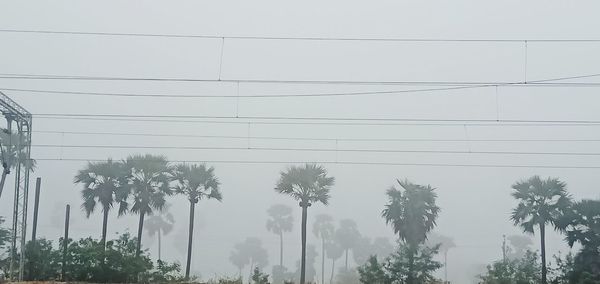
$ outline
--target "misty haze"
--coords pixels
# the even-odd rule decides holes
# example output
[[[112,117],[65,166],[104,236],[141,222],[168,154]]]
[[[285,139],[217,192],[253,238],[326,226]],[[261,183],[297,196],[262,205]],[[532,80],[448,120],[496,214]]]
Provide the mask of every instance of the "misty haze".
[[[226,1],[5,1],[0,3],[0,109],[5,119],[0,119],[0,282],[170,283],[375,284],[475,283],[496,284],[551,283],[600,283],[600,187],[596,184],[600,165],[600,35],[599,2],[498,1]]]

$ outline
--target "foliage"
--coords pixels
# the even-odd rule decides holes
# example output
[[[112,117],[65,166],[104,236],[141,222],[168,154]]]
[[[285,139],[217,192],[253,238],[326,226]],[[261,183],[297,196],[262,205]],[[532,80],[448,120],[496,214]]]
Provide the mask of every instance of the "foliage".
[[[252,280],[254,284],[269,284],[268,277],[269,279],[269,275],[262,273],[260,269],[257,267],[255,267],[252,274],[251,279]]]
[[[436,270],[443,266],[442,264],[434,260],[434,256],[438,253],[439,245],[435,246],[431,248],[423,245],[420,245],[415,248],[405,243],[400,243],[398,249],[393,254],[386,258],[383,262],[379,262],[376,256],[371,256],[366,263],[358,268],[360,278],[362,283],[374,283],[378,284],[399,283],[432,283],[436,281],[432,274]]]
[[[574,204],[567,213],[563,215],[558,224],[561,229],[566,230],[567,235],[566,239],[571,248],[575,242],[580,243],[583,247],[590,248],[600,248],[600,200],[582,200]]]
[[[427,234],[436,226],[436,222],[440,209],[436,204],[436,200],[437,196],[430,184],[425,186],[412,183],[406,180],[404,181],[397,180],[398,184],[404,189],[400,191],[393,186],[387,191],[389,202],[382,211],[382,215],[387,224],[391,224],[396,234],[398,235],[401,242],[400,247],[390,258],[394,260],[389,266],[390,273],[395,280],[404,279],[405,282],[410,284],[417,283],[423,283],[432,279],[430,272],[440,267],[440,264],[432,260],[433,255],[437,253],[439,246],[429,248],[420,246],[427,240]]]
[[[487,267],[487,272],[480,277],[484,284],[533,284],[541,282],[541,265],[538,261],[538,255],[528,250],[521,259],[509,259],[495,262]]]
[[[358,267],[358,271],[360,276],[360,283],[377,284],[389,284],[393,282],[389,279],[384,268],[384,264],[380,263],[375,255],[371,255],[367,261],[364,265]]]
[[[220,201],[222,200],[222,194],[219,187],[220,183],[214,173],[214,167],[208,167],[204,164],[196,165],[180,164],[175,167],[171,179],[176,182],[175,189],[175,193],[185,195],[192,203],[196,203],[200,200],[205,199],[214,199]]]
[[[439,246],[431,247],[433,248],[421,245],[414,247],[405,243],[400,243],[399,247],[396,252],[391,255],[386,266],[390,278],[401,283],[429,283],[435,280],[432,274],[433,272],[442,267],[442,264],[434,260],[435,255],[439,252]]]
[[[312,203],[319,202],[327,205],[330,197],[330,190],[334,183],[335,179],[327,176],[327,172],[323,167],[312,164],[307,164],[303,166],[291,166],[286,172],[282,172],[279,180],[277,183],[275,190],[280,193],[292,196],[296,200],[306,203]]]
[[[543,180],[538,176],[534,176],[526,181],[521,181],[516,183],[511,187],[515,190],[511,195],[520,202],[512,212],[511,219],[514,223],[522,228],[524,232],[530,233],[534,233],[534,228],[540,224],[544,225],[549,223],[558,227],[559,219],[570,205],[571,201],[566,189],[566,184],[554,178],[550,178]]]
[[[74,179],[74,182],[82,184],[83,188],[81,193],[84,201],[82,206],[88,218],[94,211],[99,202],[104,212],[110,210],[115,202],[120,205],[119,210],[120,215],[124,214],[127,210],[126,198],[128,194],[125,184],[124,176],[125,172],[122,163],[114,162],[110,159],[105,162],[89,163],[85,169],[80,170]]]
[[[393,185],[387,192],[389,202],[385,207],[382,214],[387,223],[392,225],[394,232],[398,234],[401,240],[406,242],[411,245],[417,245],[425,241],[427,233],[433,229],[436,224],[436,220],[440,209],[435,203],[436,195],[433,188],[429,185],[424,186],[412,183],[406,180],[404,181],[397,180],[398,183],[405,191],[398,190]]]
[[[0,250],[4,249],[4,246],[9,242],[10,238],[10,231],[7,229],[3,227],[3,225],[5,222],[5,221],[4,217],[0,216]]]
[[[138,274],[152,269],[153,265],[149,258],[145,253],[136,258],[136,247],[137,240],[131,237],[130,233],[125,233],[117,239],[107,242],[105,252],[102,251],[102,244],[90,238],[82,239],[69,245],[67,260],[67,279],[71,281],[102,282],[118,283],[131,282],[135,282]],[[104,253],[106,261],[99,261]]]
[[[566,184],[555,178],[542,179],[538,176],[534,176],[526,180],[515,183],[512,187],[515,191],[511,194],[519,202],[517,206],[513,211],[511,215],[511,219],[516,226],[520,226],[524,232],[533,234],[535,227],[539,226],[540,237],[541,241],[542,277],[541,283],[547,283],[547,273],[545,243],[545,228],[546,224],[551,224],[557,229],[561,229],[559,222],[571,204],[571,199],[566,190]]]
[[[181,282],[185,280],[185,277],[180,274],[181,270],[181,265],[178,263],[168,263],[158,259],[156,268],[146,273],[142,274],[142,282],[151,283],[164,283]]]
[[[24,273],[24,278],[30,281],[51,280],[58,279],[58,272],[60,269],[61,262],[59,256],[59,252],[53,249],[51,241],[44,239],[38,239],[35,241],[29,241],[26,245],[25,250],[26,262]]]
[[[169,187],[170,175],[170,169],[166,157],[147,154],[145,155],[130,155],[124,162],[124,166],[126,170],[133,201],[131,208],[131,212],[135,214],[151,215],[154,210],[162,210],[166,202],[165,197],[172,193]]]

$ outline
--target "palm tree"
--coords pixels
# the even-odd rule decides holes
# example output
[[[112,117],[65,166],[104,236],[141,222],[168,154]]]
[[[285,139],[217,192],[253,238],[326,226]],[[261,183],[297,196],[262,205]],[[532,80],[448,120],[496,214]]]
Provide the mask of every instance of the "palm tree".
[[[270,217],[267,221],[266,226],[267,230],[274,233],[278,235],[280,239],[280,260],[279,265],[283,268],[283,236],[284,232],[291,232],[293,227],[293,220],[292,209],[285,205],[279,204],[275,204],[268,209],[267,212]]]
[[[24,152],[20,152],[25,148],[28,147],[29,142],[27,138],[14,133],[10,133],[8,129],[0,129],[0,161],[3,167],[0,179],[0,197],[1,197],[7,176],[17,165],[19,163],[27,168],[31,170],[35,169],[36,161],[32,159],[28,159]]]
[[[80,170],[74,179],[74,183],[80,183],[84,185],[81,193],[83,201],[82,207],[88,218],[95,210],[99,202],[103,212],[102,232],[101,243],[105,246],[106,240],[108,216],[109,212],[113,207],[114,203],[119,203],[119,208],[118,213],[120,217],[127,212],[128,206],[126,199],[128,195],[128,189],[124,178],[125,174],[123,164],[118,162],[113,162],[110,158],[106,162],[94,163],[89,163],[85,169]]]
[[[414,184],[406,180],[404,181],[397,180],[398,184],[405,190],[399,190],[392,186],[387,192],[389,202],[381,213],[387,224],[391,224],[395,233],[399,235],[400,240],[406,242],[409,248],[408,261],[407,284],[415,284],[415,258],[419,245],[423,243],[427,238],[427,233],[431,231],[435,226],[440,209],[435,203],[436,195],[433,188],[429,185],[426,186]]]
[[[344,251],[342,247],[338,244],[335,242],[331,241],[326,244],[326,249],[327,257],[332,260],[331,272],[330,279],[330,284],[334,283],[333,282],[334,277],[335,273],[335,264],[336,260],[340,258],[344,253]]]
[[[327,241],[331,240],[334,234],[334,230],[333,219],[330,215],[324,214],[316,215],[315,222],[313,225],[313,232],[316,237],[321,238],[322,244],[322,248],[321,255],[322,259],[321,268],[321,283],[325,282],[324,278],[325,272],[325,245]]]
[[[162,212],[158,215],[154,215],[150,217],[146,220],[146,224],[145,228],[148,233],[150,237],[157,235],[158,240],[158,260],[161,260],[161,238],[163,234],[166,235],[172,231],[175,221],[174,216],[167,210],[171,207],[167,203],[163,208]]]
[[[219,182],[214,173],[214,167],[208,167],[204,164],[198,165],[178,164],[173,172],[172,180],[176,182],[175,191],[178,194],[182,194],[186,196],[190,203],[190,211],[188,239],[187,261],[186,266],[186,279],[189,279],[191,261],[195,206],[200,199],[215,199],[221,202],[222,198],[222,195],[219,189]]]
[[[559,223],[559,227],[566,232],[566,239],[570,247],[571,247],[577,242],[581,244],[584,249],[591,249],[597,252],[600,247],[600,200],[595,200],[586,199],[574,203],[564,216],[562,216]]]
[[[141,251],[141,240],[143,229],[145,216],[153,214],[154,210],[162,211],[166,202],[165,197],[172,194],[169,187],[170,175],[171,170],[165,157],[146,154],[147,155],[134,155],[130,156],[123,162],[128,175],[129,185],[133,199],[133,204],[131,207],[131,212],[139,215],[136,255],[139,255]]]
[[[307,164],[303,166],[292,166],[286,172],[282,172],[279,180],[277,183],[275,190],[280,193],[289,195],[299,201],[299,205],[302,209],[302,242],[301,267],[300,284],[305,284],[306,242],[307,212],[308,207],[317,202],[327,205],[330,197],[329,192],[335,181],[333,177],[328,177],[327,172],[323,167],[312,164]]]
[[[340,224],[338,228],[335,233],[335,238],[337,242],[342,248],[345,254],[345,270],[348,270],[348,259],[349,251],[355,248],[360,240],[361,236],[355,221],[350,219],[344,219],[340,220]]]
[[[511,214],[511,219],[516,226],[520,226],[524,232],[533,234],[536,226],[539,227],[541,243],[542,283],[547,284],[547,274],[545,244],[545,227],[548,223],[553,225],[558,229],[558,221],[571,204],[571,199],[566,190],[566,184],[555,178],[548,178],[544,180],[538,176],[534,176],[526,180],[515,183],[512,187],[515,191],[511,195],[520,202]]]

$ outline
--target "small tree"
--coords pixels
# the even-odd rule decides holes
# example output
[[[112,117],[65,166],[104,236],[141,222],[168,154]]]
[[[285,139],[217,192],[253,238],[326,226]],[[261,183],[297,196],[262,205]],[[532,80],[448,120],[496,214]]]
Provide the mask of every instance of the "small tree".
[[[269,284],[268,280],[269,276],[269,275],[262,273],[260,269],[257,267],[255,267],[252,275],[251,278],[254,284]]]
[[[364,265],[358,267],[358,271],[360,276],[360,283],[377,284],[391,284],[392,280],[388,278],[383,264],[379,263],[377,256],[373,255],[372,254]]]

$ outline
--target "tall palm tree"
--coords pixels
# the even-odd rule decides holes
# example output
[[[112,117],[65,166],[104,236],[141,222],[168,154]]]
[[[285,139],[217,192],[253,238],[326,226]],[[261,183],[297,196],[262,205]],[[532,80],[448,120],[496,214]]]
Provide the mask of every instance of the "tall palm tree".
[[[278,235],[280,239],[280,258],[279,265],[283,268],[283,236],[284,232],[291,232],[293,227],[293,220],[292,209],[285,205],[279,204],[275,204],[268,209],[267,212],[270,218],[267,221],[266,226],[267,230],[274,233]]]
[[[162,211],[166,201],[165,197],[172,194],[169,185],[171,168],[169,166],[167,159],[163,156],[158,156],[148,154],[144,155],[131,155],[123,162],[128,175],[129,185],[133,199],[133,204],[131,207],[131,212],[139,215],[136,255],[139,255],[141,251],[141,240],[143,229],[145,216],[153,214],[154,210]]]
[[[318,202],[327,205],[330,197],[329,193],[335,181],[333,177],[327,176],[327,172],[323,167],[312,164],[307,164],[303,166],[292,166],[286,171],[281,173],[279,181],[277,183],[275,190],[280,193],[289,195],[299,201],[299,205],[302,209],[302,242],[301,263],[300,284],[305,284],[306,244],[307,210],[312,204]]]
[[[430,185],[425,186],[414,184],[406,180],[404,181],[396,180],[403,190],[396,189],[393,185],[387,192],[389,202],[381,213],[387,224],[391,224],[395,233],[399,235],[400,240],[406,242],[409,248],[407,279],[407,284],[414,284],[416,280],[415,275],[415,258],[419,245],[423,243],[427,238],[427,233],[431,231],[435,226],[440,209],[435,202],[437,196]]]
[[[321,283],[325,282],[324,278],[325,276],[325,248],[326,242],[331,240],[334,234],[334,230],[335,230],[333,222],[333,218],[329,215],[325,214],[316,215],[315,222],[313,225],[313,233],[317,238],[321,238],[322,246],[321,256],[322,260],[321,267]]]
[[[198,165],[178,164],[173,172],[172,180],[176,182],[175,191],[178,194],[182,194],[186,196],[190,202],[190,213],[188,239],[188,244],[186,270],[185,276],[187,280],[189,278],[191,261],[195,206],[200,199],[215,199],[221,202],[222,198],[222,195],[219,188],[219,182],[214,173],[214,167],[208,167],[204,164]]]
[[[165,235],[169,234],[172,230],[174,226],[175,221],[174,217],[168,210],[171,206],[168,204],[166,204],[160,214],[154,215],[148,218],[146,221],[145,229],[150,237],[157,236],[158,246],[158,260],[162,260],[161,256],[162,246],[162,241],[161,239],[163,234]]]
[[[83,186],[81,193],[83,200],[82,208],[85,212],[88,218],[95,210],[98,203],[102,209],[103,215],[101,242],[104,248],[106,241],[108,215],[110,211],[115,203],[119,204],[118,214],[121,216],[127,212],[128,206],[126,201],[128,194],[128,189],[126,185],[124,168],[122,163],[114,162],[110,159],[105,162],[93,163],[88,163],[87,167],[79,171],[74,179],[74,183],[81,183]]]
[[[7,176],[10,174],[11,170],[15,168],[19,163],[23,166],[29,168],[30,170],[34,170],[36,165],[36,161],[27,157],[21,150],[28,146],[29,142],[27,138],[8,131],[8,129],[0,129],[0,161],[2,164],[2,173],[0,179],[0,197],[1,197]]]
[[[559,223],[559,227],[566,232],[566,240],[571,248],[578,241],[583,247],[583,249],[594,249],[597,253],[600,246],[600,200],[585,199],[574,203],[564,216],[562,216]]]
[[[566,190],[566,184],[555,178],[542,179],[538,176],[534,176],[526,180],[520,181],[512,185],[513,190],[512,195],[519,202],[517,206],[513,211],[511,215],[511,219],[516,226],[520,226],[524,232],[534,234],[535,227],[539,228],[541,243],[542,283],[547,284],[547,273],[545,243],[545,228],[546,224],[552,224],[559,230],[558,222],[561,217],[569,207],[571,203],[571,199]]]

